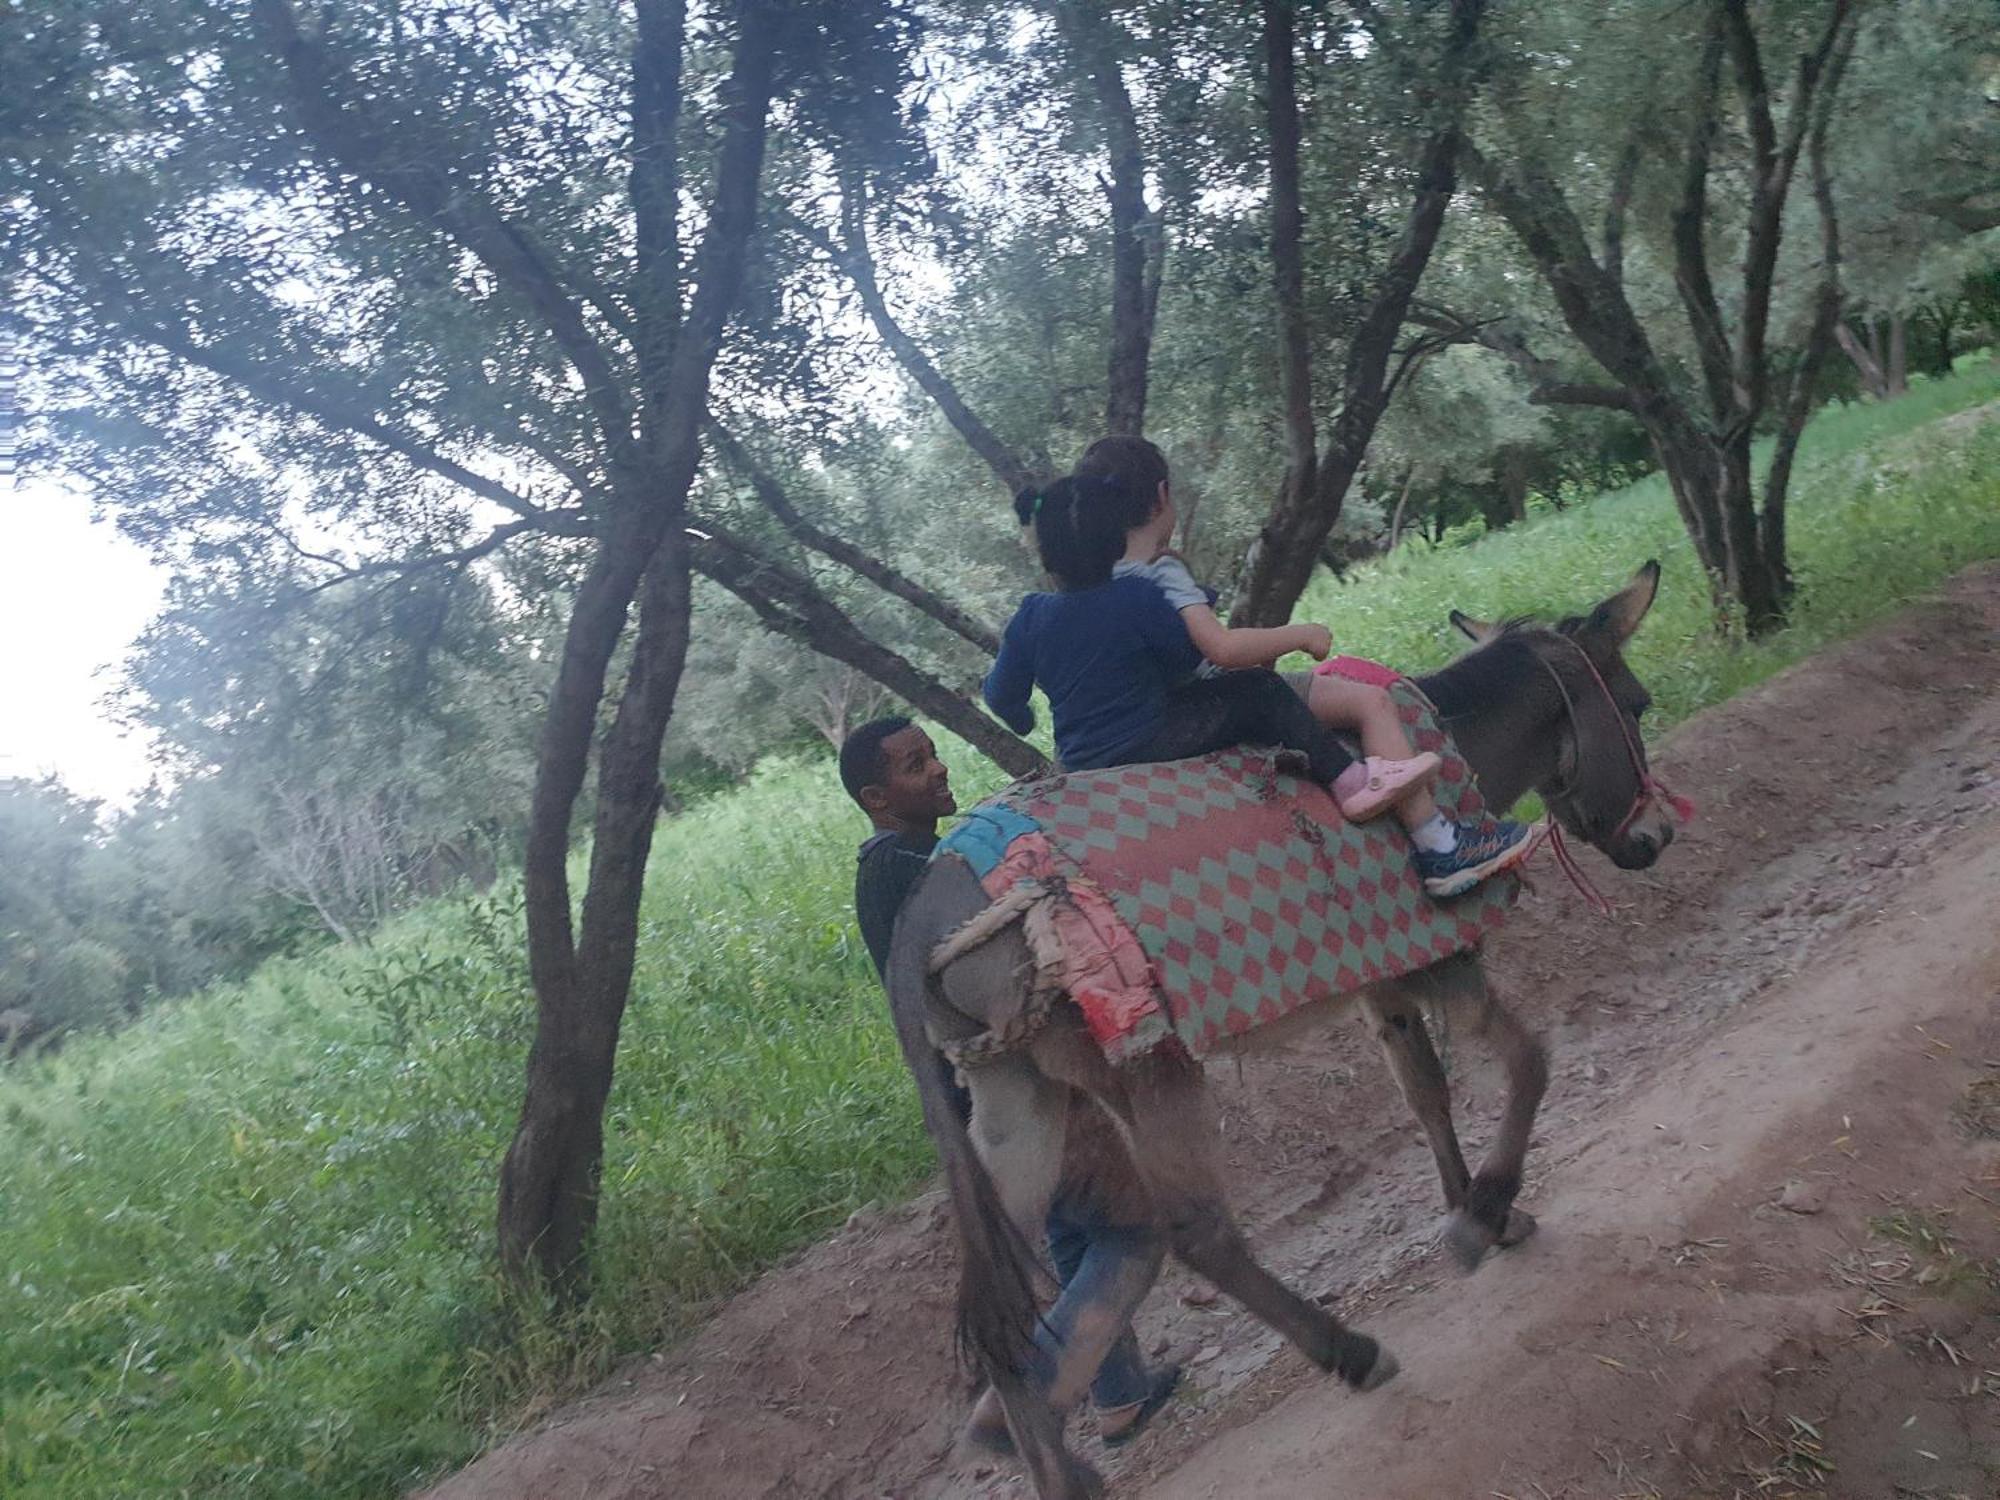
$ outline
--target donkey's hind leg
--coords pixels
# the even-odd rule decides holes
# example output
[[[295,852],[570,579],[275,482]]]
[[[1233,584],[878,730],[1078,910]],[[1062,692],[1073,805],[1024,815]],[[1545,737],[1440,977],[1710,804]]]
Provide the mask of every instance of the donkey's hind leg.
[[[1542,1043],[1491,991],[1475,954],[1466,952],[1428,970],[1428,977],[1442,1003],[1472,1002],[1474,1034],[1489,1039],[1508,1077],[1508,1095],[1499,1126],[1484,1160],[1468,1184],[1464,1200],[1452,1211],[1444,1239],[1465,1270],[1474,1269],[1489,1248],[1517,1244],[1536,1230],[1534,1219],[1512,1205],[1519,1191],[1533,1123],[1548,1080],[1548,1064]]]
[[[1471,1178],[1453,1124],[1449,1089],[1441,1063],[1429,1037],[1419,1002],[1415,978],[1388,981],[1374,987],[1362,998],[1364,1011],[1399,1090],[1427,1137],[1439,1171],[1447,1212],[1463,1206]]]
[[[1030,1243],[1040,1243],[1052,1198],[1065,1171],[1083,1170],[1087,1179],[1063,1182],[1063,1192],[1088,1210],[1094,1233],[1084,1267],[1034,1330],[1036,1385],[1059,1416],[1067,1413],[1082,1397],[1157,1278],[1162,1253],[1144,1202],[1122,1201],[1115,1184],[1095,1180],[1111,1173],[1130,1178],[1130,1168],[1112,1122],[1087,1098],[1044,1075],[1027,1056],[1017,1056],[973,1072],[973,1138],[1013,1222]],[[1113,1154],[1081,1149],[1065,1139],[1066,1130],[1111,1132]]]
[[[1008,1218],[1026,1246],[1039,1245],[1061,1170],[1070,1089],[1040,1072],[1026,1055],[1017,1053],[986,1063],[971,1072],[968,1080],[973,1103],[970,1131],[975,1150],[992,1181]],[[1102,1491],[1096,1472],[1069,1453],[1063,1442],[1064,1409],[1049,1400],[1047,1327],[1039,1321],[1034,1334],[1035,1364],[1014,1369],[988,1362],[984,1371],[1003,1410],[1015,1450],[1027,1468],[1039,1500],[1088,1500]]]
[[[1374,1339],[1344,1327],[1330,1312],[1293,1292],[1254,1259],[1226,1205],[1213,1153],[1219,1133],[1199,1065],[1183,1054],[1157,1051],[1122,1070],[1122,1096],[1104,1099],[1126,1122],[1134,1161],[1149,1190],[1174,1254],[1299,1348],[1311,1361],[1360,1390],[1373,1390],[1395,1376],[1397,1363]]]

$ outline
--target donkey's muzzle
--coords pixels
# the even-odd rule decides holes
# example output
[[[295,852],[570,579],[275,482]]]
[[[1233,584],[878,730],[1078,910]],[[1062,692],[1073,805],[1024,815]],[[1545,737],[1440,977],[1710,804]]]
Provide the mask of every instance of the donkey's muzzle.
[[[1633,830],[1612,849],[1607,852],[1615,865],[1624,870],[1643,870],[1652,866],[1675,837],[1672,823],[1662,821],[1655,827]]]

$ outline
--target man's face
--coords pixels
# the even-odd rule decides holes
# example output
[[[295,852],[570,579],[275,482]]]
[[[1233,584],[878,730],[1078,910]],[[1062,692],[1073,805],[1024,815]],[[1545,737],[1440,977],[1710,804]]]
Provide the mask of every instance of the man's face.
[[[871,812],[880,812],[906,823],[925,823],[956,812],[956,803],[949,785],[949,769],[939,760],[930,737],[914,724],[887,737],[882,743],[882,782],[863,792]]]

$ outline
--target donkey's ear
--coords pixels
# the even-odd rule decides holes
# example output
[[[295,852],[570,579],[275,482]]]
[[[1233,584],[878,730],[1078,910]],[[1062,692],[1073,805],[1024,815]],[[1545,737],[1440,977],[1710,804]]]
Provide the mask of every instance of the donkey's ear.
[[[1588,618],[1589,629],[1606,634],[1613,643],[1621,647],[1636,631],[1655,601],[1660,573],[1660,564],[1655,560],[1644,563],[1624,589],[1601,602]]]
[[[1451,625],[1476,645],[1483,645],[1500,632],[1501,626],[1496,622],[1483,621],[1466,615],[1458,610],[1451,610],[1448,617]]]

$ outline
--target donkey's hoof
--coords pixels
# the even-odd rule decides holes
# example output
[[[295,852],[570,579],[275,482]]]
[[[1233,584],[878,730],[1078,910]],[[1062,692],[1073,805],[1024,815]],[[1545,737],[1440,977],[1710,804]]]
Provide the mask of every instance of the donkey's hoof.
[[[1378,1348],[1377,1357],[1368,1371],[1354,1387],[1359,1393],[1371,1392],[1386,1384],[1400,1372],[1399,1363],[1385,1348]]]
[[[1380,1343],[1367,1335],[1349,1331],[1340,1337],[1340,1353],[1326,1368],[1339,1375],[1343,1382],[1358,1392],[1369,1392],[1388,1382],[1399,1372],[1399,1364]]]
[[[1491,1230],[1462,1209],[1453,1212],[1444,1228],[1443,1241],[1462,1271],[1469,1273],[1476,1270],[1486,1253],[1502,1240]]]
[[[1100,1500],[1105,1491],[1105,1482],[1098,1470],[1087,1462],[1072,1457],[1064,1480],[1065,1486],[1061,1493],[1061,1500]]]
[[[1517,1208],[1511,1208],[1506,1225],[1496,1241],[1500,1248],[1508,1248],[1518,1245],[1535,1234],[1539,1227],[1533,1216]]]

